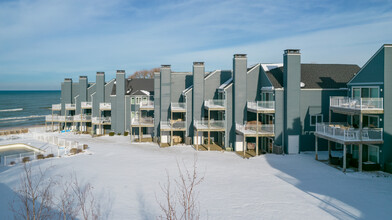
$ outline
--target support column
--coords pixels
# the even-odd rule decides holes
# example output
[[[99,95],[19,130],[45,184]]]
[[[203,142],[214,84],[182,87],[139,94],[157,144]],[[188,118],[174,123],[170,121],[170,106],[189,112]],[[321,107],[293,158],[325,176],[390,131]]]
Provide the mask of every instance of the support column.
[[[331,143],[328,139],[328,161],[330,164],[331,154]]]
[[[319,137],[315,136],[315,160],[318,160],[318,138]]]
[[[208,107],[208,142],[207,147],[208,145],[208,151],[210,151],[210,110]]]
[[[245,157],[245,150],[246,142],[245,144],[246,141],[245,134],[243,134],[243,154]]]
[[[256,132],[257,130],[256,135],[256,156],[260,155],[259,154],[258,152],[259,150],[259,143],[258,145],[259,141],[259,134],[258,136],[259,132],[259,115],[256,109],[256,116],[257,114],[256,119],[257,117],[256,124]]]
[[[199,148],[198,147],[199,143],[197,142],[199,142],[199,138],[197,137],[199,137],[198,132],[196,129],[196,149],[198,152]]]
[[[358,171],[361,172],[362,172],[362,160],[363,148],[363,144],[360,144],[359,147],[359,153],[358,158],[359,156],[358,161]]]
[[[173,122],[172,124],[173,118],[173,112],[171,111],[170,125],[171,129],[170,128],[171,133],[170,138],[170,145],[173,146]]]
[[[343,172],[346,172],[346,153],[347,149],[346,151],[346,146],[344,143],[343,156]]]
[[[139,124],[139,142],[141,142],[142,137],[141,133],[142,135],[141,127]]]

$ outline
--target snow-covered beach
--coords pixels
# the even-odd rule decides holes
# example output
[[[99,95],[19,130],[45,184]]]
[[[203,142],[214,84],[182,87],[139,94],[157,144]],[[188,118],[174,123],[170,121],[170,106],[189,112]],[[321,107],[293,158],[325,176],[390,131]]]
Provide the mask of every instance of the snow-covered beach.
[[[49,175],[65,175],[75,173],[81,181],[91,182],[96,195],[110,212],[110,219],[154,219],[161,214],[156,198],[164,198],[159,185],[166,182],[166,169],[172,177],[177,176],[177,161],[182,162],[191,167],[195,154],[198,159],[198,171],[205,175],[205,180],[199,187],[199,199],[202,219],[268,219],[388,219],[392,215],[392,211],[389,207],[392,201],[392,176],[381,172],[350,172],[344,173],[337,169],[315,160],[313,152],[296,155],[277,155],[269,154],[249,159],[243,159],[231,152],[197,152],[190,146],[177,146],[166,148],[160,148],[154,143],[130,143],[130,136],[106,136],[93,138],[89,135],[81,135],[69,133],[49,133],[64,139],[77,141],[83,144],[88,144],[89,148],[86,153],[73,156],[33,161],[33,166],[50,167]],[[13,166],[0,167],[0,219],[13,218],[8,205],[13,196],[13,190],[18,184],[23,165],[19,164]],[[43,132],[36,128],[35,132]]]

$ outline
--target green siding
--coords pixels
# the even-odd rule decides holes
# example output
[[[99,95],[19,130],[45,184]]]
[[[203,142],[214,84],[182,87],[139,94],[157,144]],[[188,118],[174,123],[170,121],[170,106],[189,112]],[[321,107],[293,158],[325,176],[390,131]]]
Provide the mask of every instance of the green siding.
[[[384,72],[384,50],[382,47],[373,57],[373,58],[368,61],[357,74],[349,83],[349,85],[357,83],[366,83],[383,82],[384,80],[383,76]]]

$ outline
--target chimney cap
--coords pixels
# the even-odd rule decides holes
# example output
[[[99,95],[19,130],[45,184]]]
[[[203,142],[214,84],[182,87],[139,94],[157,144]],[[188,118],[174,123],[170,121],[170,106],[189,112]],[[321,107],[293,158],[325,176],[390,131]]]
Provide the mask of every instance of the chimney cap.
[[[196,65],[199,66],[203,66],[204,64],[204,62],[193,62],[193,65],[196,66]]]
[[[288,49],[284,50],[284,53],[287,54],[300,54],[300,49]]]
[[[82,78],[87,78],[87,76],[79,76],[80,80]]]
[[[125,73],[125,70],[117,70],[117,73]]]
[[[72,81],[72,78],[65,78],[64,81]]]
[[[247,56],[247,54],[234,54],[234,58],[246,58]]]
[[[99,74],[106,74],[103,72],[97,72],[97,76]]]
[[[162,63],[161,68],[171,68],[171,65],[163,64]]]

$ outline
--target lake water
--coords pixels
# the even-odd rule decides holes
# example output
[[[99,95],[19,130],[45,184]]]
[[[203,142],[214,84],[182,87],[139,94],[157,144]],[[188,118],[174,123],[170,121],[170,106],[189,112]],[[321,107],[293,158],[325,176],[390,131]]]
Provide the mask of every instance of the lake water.
[[[51,105],[54,104],[60,103],[60,99],[61,93],[60,91],[0,91],[0,129],[5,129],[11,127],[22,127],[27,126],[45,124],[45,115],[51,114]]]

